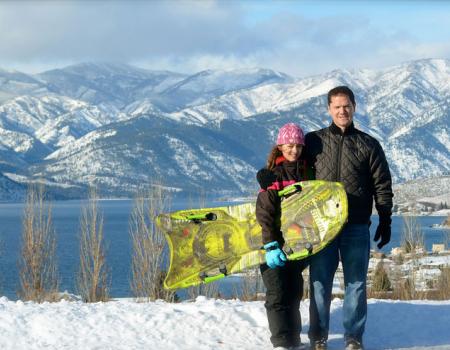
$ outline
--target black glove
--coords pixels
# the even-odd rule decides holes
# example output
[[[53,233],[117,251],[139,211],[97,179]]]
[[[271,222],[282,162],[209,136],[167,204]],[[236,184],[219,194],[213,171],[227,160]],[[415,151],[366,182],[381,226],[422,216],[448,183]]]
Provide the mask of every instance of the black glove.
[[[390,215],[388,216],[383,215],[379,217],[379,224],[376,230],[376,235],[375,233],[374,240],[375,242],[379,240],[381,241],[376,246],[380,249],[390,241],[391,235],[391,219]]]
[[[270,170],[266,168],[262,168],[264,169],[259,170],[256,176],[258,182],[261,188],[265,190],[275,182],[277,178],[275,174]]]

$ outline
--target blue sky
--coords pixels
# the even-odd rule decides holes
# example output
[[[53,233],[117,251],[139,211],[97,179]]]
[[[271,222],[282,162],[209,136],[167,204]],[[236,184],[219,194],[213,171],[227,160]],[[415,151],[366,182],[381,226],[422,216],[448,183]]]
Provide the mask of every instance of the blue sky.
[[[349,1],[240,1],[236,0],[222,1],[207,0],[199,1],[61,1],[0,1],[0,69],[15,69],[32,73],[80,62],[93,61],[123,62],[151,69],[164,69],[187,73],[197,72],[206,69],[235,69],[251,67],[271,68],[295,76],[308,76],[336,69],[378,69],[421,58],[450,58],[450,1],[374,1],[353,0]]]

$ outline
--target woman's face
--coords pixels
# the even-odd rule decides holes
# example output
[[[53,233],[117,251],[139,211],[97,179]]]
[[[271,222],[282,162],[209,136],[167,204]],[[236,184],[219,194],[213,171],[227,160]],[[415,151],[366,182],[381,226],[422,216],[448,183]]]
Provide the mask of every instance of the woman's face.
[[[300,157],[302,150],[303,146],[299,144],[285,144],[278,146],[278,148],[282,153],[283,157],[288,161],[290,162],[295,161]]]

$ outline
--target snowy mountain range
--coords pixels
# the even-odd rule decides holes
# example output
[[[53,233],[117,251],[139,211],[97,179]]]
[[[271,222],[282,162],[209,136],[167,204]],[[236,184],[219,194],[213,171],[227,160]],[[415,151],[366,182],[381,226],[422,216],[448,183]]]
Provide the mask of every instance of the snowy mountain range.
[[[389,161],[395,183],[448,174],[450,167],[450,60],[429,59],[409,62],[382,70],[339,70],[301,79],[267,69],[220,71],[209,70],[190,75],[166,71],[152,71],[121,64],[84,63],[33,75],[0,69],[0,165],[2,198],[7,198],[12,189],[23,189],[29,181],[39,179],[47,183],[51,191],[63,197],[81,197],[88,184],[95,184],[103,196],[131,196],[144,185],[156,181],[183,193],[194,192],[203,189],[216,194],[233,195],[254,193],[257,188],[255,173],[264,163],[278,127],[289,121],[299,122],[307,132],[330,125],[330,118],[327,114],[326,92],[334,86],[349,85],[355,93],[357,102],[356,126],[374,136],[382,143]]]

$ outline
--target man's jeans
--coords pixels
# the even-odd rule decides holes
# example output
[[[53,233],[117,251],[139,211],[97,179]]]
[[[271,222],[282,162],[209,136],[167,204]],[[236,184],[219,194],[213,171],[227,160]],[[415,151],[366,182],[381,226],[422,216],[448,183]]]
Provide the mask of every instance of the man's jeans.
[[[326,249],[311,257],[310,268],[310,322],[309,337],[311,341],[328,338],[331,298],[334,275],[340,259],[343,267],[345,289],[343,311],[343,323],[345,331],[345,338],[353,338],[361,342],[364,331],[367,314],[366,280],[368,268],[370,245],[369,226],[361,224],[348,224],[337,238]]]

